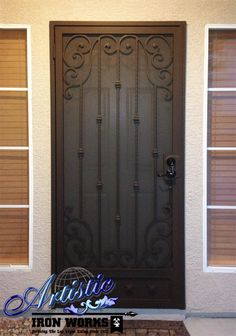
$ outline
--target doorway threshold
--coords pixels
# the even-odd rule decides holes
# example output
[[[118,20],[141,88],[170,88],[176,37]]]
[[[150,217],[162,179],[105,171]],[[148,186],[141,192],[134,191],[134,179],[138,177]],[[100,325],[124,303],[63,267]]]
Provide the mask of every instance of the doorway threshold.
[[[120,308],[108,308],[110,309],[97,310],[95,314],[88,317],[95,317],[101,313],[106,313],[107,315],[112,314],[110,315],[115,314],[119,315],[120,314],[124,315],[124,313],[131,312],[133,312],[137,314],[136,316],[124,316],[124,319],[131,320],[164,320],[171,321],[169,320],[178,321],[184,321],[187,313],[186,310],[174,309],[157,309],[125,308],[124,309]],[[62,312],[63,314],[63,309],[58,308],[53,310],[53,316],[56,312],[59,316]],[[48,313],[52,312],[52,311],[48,311]]]

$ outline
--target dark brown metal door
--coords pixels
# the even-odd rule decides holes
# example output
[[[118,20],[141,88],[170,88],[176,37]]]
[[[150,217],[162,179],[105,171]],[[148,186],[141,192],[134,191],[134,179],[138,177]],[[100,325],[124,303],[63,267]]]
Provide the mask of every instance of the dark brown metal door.
[[[95,274],[100,272],[117,280],[117,285],[112,295],[118,295],[119,307],[185,308],[184,293],[184,75],[185,53],[185,23],[171,23],[71,23],[55,22],[51,24],[52,58],[52,100],[53,204],[52,258],[53,272],[58,273],[64,269],[73,266],[85,267]]]

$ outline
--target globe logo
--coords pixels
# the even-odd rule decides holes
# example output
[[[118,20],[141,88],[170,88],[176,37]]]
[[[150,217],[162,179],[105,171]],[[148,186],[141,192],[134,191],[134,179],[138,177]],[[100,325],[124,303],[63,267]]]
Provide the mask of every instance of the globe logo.
[[[73,283],[73,281],[77,280],[79,284],[81,282],[82,282],[87,284],[90,279],[93,278],[94,278],[94,276],[91,272],[84,268],[80,267],[70,267],[61,272],[57,277],[55,281],[55,288],[56,292],[63,290],[64,287],[69,284]]]

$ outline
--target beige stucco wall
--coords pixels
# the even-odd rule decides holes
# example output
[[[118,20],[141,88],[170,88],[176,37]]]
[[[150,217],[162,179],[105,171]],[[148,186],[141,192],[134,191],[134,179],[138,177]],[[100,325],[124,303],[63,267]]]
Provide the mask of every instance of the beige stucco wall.
[[[208,23],[236,23],[236,0],[102,0],[4,0],[0,0],[0,23],[23,23],[32,25],[32,70],[33,92],[33,128],[34,164],[34,262],[32,271],[0,271],[0,309],[2,309],[3,302],[6,298],[14,293],[21,293],[26,286],[31,285],[38,286],[50,273],[51,239],[50,202],[51,198],[50,189],[50,83],[49,60],[49,20],[93,20],[168,21],[179,20],[187,22],[187,68],[186,91],[186,291],[187,307],[188,311],[213,312],[236,312],[236,274],[215,274],[204,273],[202,269],[202,196],[203,192],[202,179],[203,98],[204,27]]]

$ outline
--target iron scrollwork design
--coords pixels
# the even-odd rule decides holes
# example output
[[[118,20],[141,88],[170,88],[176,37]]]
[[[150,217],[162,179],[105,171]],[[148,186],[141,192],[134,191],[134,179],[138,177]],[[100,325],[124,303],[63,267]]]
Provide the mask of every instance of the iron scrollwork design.
[[[121,37],[119,41],[119,50],[121,54],[126,55],[130,55],[134,52],[136,51],[136,46],[138,42],[138,37],[133,35],[126,35],[122,37]]]
[[[145,245],[145,251],[143,257],[142,263],[150,267],[165,267],[169,265],[171,261],[171,229],[169,220],[170,219],[167,218],[158,220],[158,219],[152,221],[148,226],[146,230],[144,239]]]
[[[64,80],[65,88],[64,95],[67,100],[72,99],[72,89],[83,85],[88,79],[91,73],[92,65],[92,54],[95,47],[99,40],[102,42],[102,49],[104,53],[111,56],[118,52],[124,55],[129,55],[136,51],[135,45],[139,43],[143,48],[145,52],[147,61],[147,76],[149,81],[158,88],[166,91],[165,99],[169,101],[172,99],[172,91],[171,87],[172,81],[172,74],[170,68],[173,62],[173,54],[171,46],[167,39],[161,35],[153,35],[149,37],[144,41],[135,35],[126,35],[120,38],[112,35],[102,35],[92,41],[85,35],[73,35],[67,42],[64,48],[63,59],[66,69],[64,73]],[[86,75],[83,73],[82,68],[86,65],[87,67]],[[158,73],[158,76],[154,75],[150,72],[155,69]],[[154,79],[156,78],[160,79],[157,81]],[[166,49],[169,52],[165,53]]]
[[[64,73],[64,80],[65,86],[64,97],[68,100],[72,98],[72,94],[71,89],[82,86],[88,79],[91,73],[92,61],[92,53],[97,41],[91,42],[87,36],[83,35],[74,35],[68,40],[64,49],[63,58],[64,63],[67,68]],[[87,66],[87,70],[84,74],[84,70],[85,65]]]
[[[173,65],[173,52],[170,44],[167,39],[160,35],[152,35],[144,42],[146,43],[141,43],[143,47],[146,52],[147,72],[147,77],[151,84],[155,86],[159,89],[166,91],[165,98],[163,98],[167,101],[171,101],[173,97],[172,92],[172,84],[173,78],[171,68],[172,63]],[[155,69],[158,73],[158,76],[152,74],[151,70]]]
[[[79,265],[82,267],[87,267],[96,264],[96,258],[95,254],[93,250],[94,245],[93,242],[93,235],[91,230],[89,226],[86,221],[75,218],[71,216],[73,209],[68,207],[63,211],[65,212],[64,216],[65,230],[65,240],[64,245],[65,251],[65,255],[67,259],[71,265]]]
[[[125,267],[129,267],[133,266],[135,260],[133,255],[131,251],[125,250],[127,249],[124,250],[120,248],[121,249],[113,250],[115,251],[110,250],[106,251],[103,255],[104,261],[104,265],[108,267],[120,267],[118,266]]]
[[[110,35],[101,35],[99,38],[101,42],[101,48],[105,54],[112,56],[113,55],[117,52],[117,40],[114,36]]]

